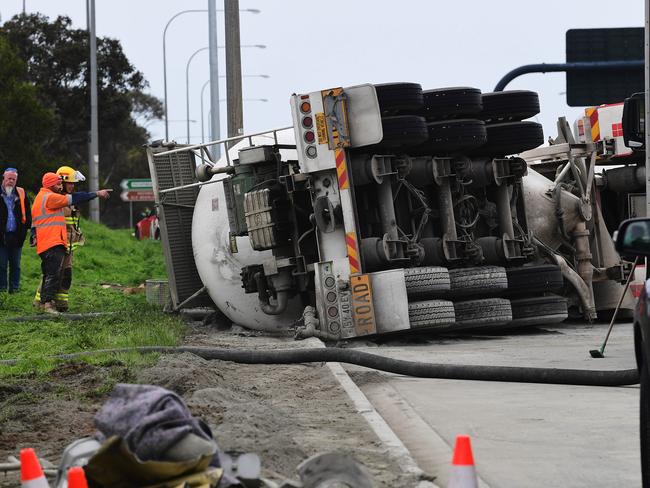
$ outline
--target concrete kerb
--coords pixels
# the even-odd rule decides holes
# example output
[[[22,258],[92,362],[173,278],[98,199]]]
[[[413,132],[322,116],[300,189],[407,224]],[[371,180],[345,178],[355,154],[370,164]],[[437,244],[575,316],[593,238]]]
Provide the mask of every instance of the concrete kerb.
[[[358,387],[351,379],[340,363],[331,362],[326,364],[352,402],[359,414],[363,416],[387,450],[390,456],[394,458],[404,474],[416,477],[420,477],[425,474],[415,461],[406,447]],[[302,342],[309,343],[309,347],[326,347],[320,339],[310,337]],[[420,481],[415,488],[440,488],[435,484],[429,481]]]

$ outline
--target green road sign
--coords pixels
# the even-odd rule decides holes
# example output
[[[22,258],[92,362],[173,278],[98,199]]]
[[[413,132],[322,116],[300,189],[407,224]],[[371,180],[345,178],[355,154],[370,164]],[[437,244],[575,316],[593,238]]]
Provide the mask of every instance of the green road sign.
[[[151,179],[146,179],[140,178],[142,179],[123,179],[120,185],[123,190],[152,190],[152,183]]]

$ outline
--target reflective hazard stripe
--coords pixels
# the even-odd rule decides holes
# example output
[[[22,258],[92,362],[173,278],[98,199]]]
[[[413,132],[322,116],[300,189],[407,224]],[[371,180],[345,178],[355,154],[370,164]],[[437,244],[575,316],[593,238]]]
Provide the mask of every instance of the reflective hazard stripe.
[[[55,227],[57,226],[64,227],[66,226],[65,222],[47,222],[43,223],[39,223],[33,226],[36,228]]]
[[[598,112],[598,108],[585,108],[585,113],[589,119],[590,124],[591,128],[591,135],[592,141],[597,142],[600,138],[600,133]]]
[[[348,259],[350,268],[350,272],[352,275],[357,274],[361,272],[356,237],[356,232],[346,232],[346,242],[348,254]]]
[[[47,226],[39,222],[43,220],[49,220],[56,217],[61,217],[65,215],[62,209],[58,212],[51,213],[47,214],[46,203],[47,200],[51,194],[45,194],[42,199],[41,210],[41,214],[34,218],[33,221],[34,227],[42,227]],[[71,195],[68,195],[68,199],[71,204]],[[65,225],[65,221],[61,224]]]
[[[16,190],[18,194],[20,202],[21,212],[22,216],[21,221],[24,225],[26,222],[26,216],[25,197],[25,193],[24,189],[20,187],[16,187]]]

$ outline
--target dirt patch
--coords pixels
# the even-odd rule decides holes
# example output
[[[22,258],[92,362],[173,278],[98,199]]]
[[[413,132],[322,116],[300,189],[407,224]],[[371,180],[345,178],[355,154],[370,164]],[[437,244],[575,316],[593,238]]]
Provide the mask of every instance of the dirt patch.
[[[300,365],[245,365],[219,361],[208,361],[190,354],[162,356],[155,366],[132,374],[119,362],[101,368],[81,362],[63,363],[45,379],[25,378],[13,383],[0,383],[0,463],[9,455],[17,455],[21,447],[34,447],[39,455],[57,464],[64,447],[72,441],[93,432],[93,416],[106,399],[111,385],[118,381],[155,384],[176,392],[184,398],[193,414],[209,423],[221,449],[255,452],[260,455],[267,476],[277,473],[294,478],[296,466],[308,456],[325,451],[339,451],[348,453],[368,467],[379,487],[414,486],[418,481],[403,474],[365,421],[355,410],[349,399],[324,363]],[[287,338],[220,332],[204,327],[195,327],[184,344],[234,348],[280,348],[301,346]],[[0,477],[0,488],[19,486],[14,474]]]

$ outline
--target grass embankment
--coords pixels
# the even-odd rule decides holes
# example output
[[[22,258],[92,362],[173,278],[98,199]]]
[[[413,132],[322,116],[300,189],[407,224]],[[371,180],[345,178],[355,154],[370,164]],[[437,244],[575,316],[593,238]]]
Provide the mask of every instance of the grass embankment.
[[[70,292],[70,313],[109,312],[109,315],[91,319],[71,321],[59,316],[46,320],[19,322],[7,320],[15,317],[32,316],[38,313],[32,306],[35,291],[41,278],[40,261],[34,248],[24,247],[22,261],[21,290],[15,294],[0,293],[0,359],[22,359],[19,364],[11,367],[0,365],[0,378],[31,373],[42,374],[52,369],[56,362],[44,358],[50,355],[78,352],[86,350],[151,345],[176,345],[182,339],[184,328],[178,317],[165,314],[157,308],[148,304],[143,290],[139,293],[125,294],[122,287],[101,287],[108,284],[136,287],[150,278],[166,278],[161,246],[157,241],[136,241],[127,230],[113,230],[88,221],[82,221],[82,228],[86,237],[86,245],[78,249],[74,256],[72,288]],[[123,353],[118,358],[105,356],[89,357],[86,361],[96,364],[109,364],[117,360],[131,366],[146,364],[155,358]]]

